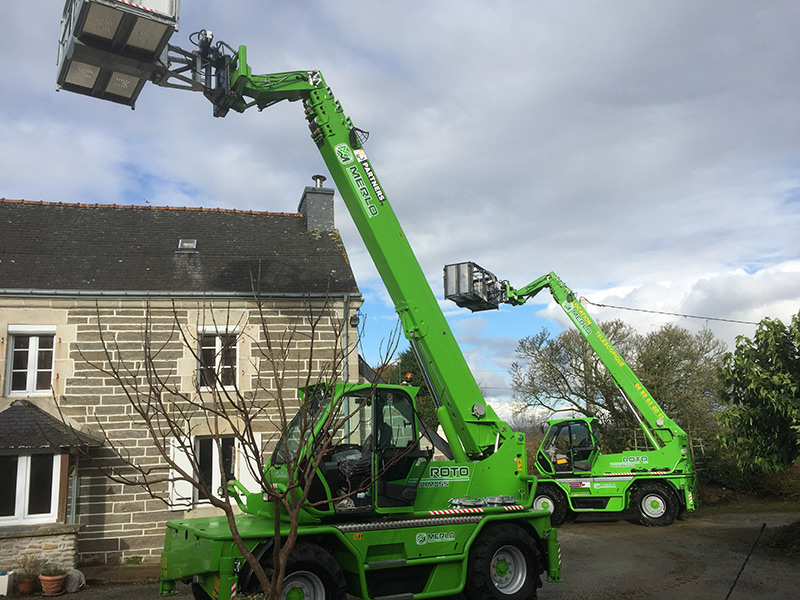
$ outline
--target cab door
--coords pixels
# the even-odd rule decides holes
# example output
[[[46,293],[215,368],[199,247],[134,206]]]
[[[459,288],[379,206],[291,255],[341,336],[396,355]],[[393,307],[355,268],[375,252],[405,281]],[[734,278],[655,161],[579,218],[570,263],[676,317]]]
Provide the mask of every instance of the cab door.
[[[589,472],[596,456],[598,447],[588,424],[584,420],[562,421],[551,426],[538,452],[537,461],[539,467],[547,473],[555,476]]]
[[[379,507],[392,507],[411,506],[415,502],[419,478],[419,466],[420,458],[425,463],[430,460],[432,452],[420,450],[420,440],[413,400],[403,389],[380,389],[376,391],[375,421],[376,449],[376,498]]]

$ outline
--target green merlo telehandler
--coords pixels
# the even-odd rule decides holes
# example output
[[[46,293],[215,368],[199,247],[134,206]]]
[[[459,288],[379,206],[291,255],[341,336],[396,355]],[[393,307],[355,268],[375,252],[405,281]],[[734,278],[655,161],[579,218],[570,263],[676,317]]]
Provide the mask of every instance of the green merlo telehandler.
[[[368,468],[373,481],[350,501],[305,508],[298,530],[295,561],[289,560],[284,592],[296,591],[297,598],[340,598],[342,576],[350,593],[365,598],[431,598],[467,591],[470,598],[534,598],[542,571],[559,580],[559,553],[555,531],[550,527],[548,511],[533,507],[537,480],[528,474],[524,434],[513,432],[484,400],[369,161],[359,135],[318,71],[305,71],[253,76],[242,47],[225,63],[224,86],[207,95],[213,99],[216,117],[253,106],[263,108],[283,99],[301,101],[313,138],[394,302],[404,331],[426,372],[452,459],[438,462],[420,448],[421,426],[414,402],[415,390],[400,386],[337,384],[321,401],[316,421],[322,426],[329,410],[349,403],[362,407],[355,416],[377,442],[369,446],[366,436],[358,451],[369,451]],[[224,518],[170,521],[163,553],[162,592],[171,591],[175,581],[191,579],[196,588],[215,598],[225,599],[237,584],[249,592],[253,579],[232,541]],[[258,555],[270,560],[273,541],[273,504],[265,501],[260,490],[242,491],[244,514],[238,521],[239,532]],[[333,447],[318,473],[313,499],[334,498],[342,484],[342,464],[352,449]],[[268,477],[277,484],[283,472],[282,441],[268,468]],[[292,443],[294,423],[285,438]],[[281,535],[288,533],[289,522],[283,523]]]
[[[310,70],[254,75],[247,63],[245,46],[234,50],[203,30],[190,37],[198,48],[190,52],[164,43],[163,38],[177,22],[161,23],[157,10],[121,0],[69,0],[65,11],[59,81],[61,88],[133,106],[144,79],[168,87],[200,91],[212,102],[214,117],[254,107],[261,110],[283,100],[300,102],[314,141],[393,300],[406,338],[416,353],[438,407],[436,412],[446,439],[444,460],[433,460],[432,451],[421,444],[425,427],[414,404],[418,389],[412,386],[338,383],[299,391],[305,409],[292,421],[265,468],[265,479],[277,488],[299,479],[298,466],[319,459],[307,504],[300,512],[296,544],[285,568],[283,599],[341,600],[348,593],[365,599],[405,600],[441,597],[463,593],[471,600],[535,598],[544,572],[549,581],[560,581],[560,547],[547,509],[534,506],[537,479],[528,472],[525,435],[511,430],[486,403],[416,259],[364,149],[365,136],[344,113],[319,71]],[[241,593],[259,592],[255,576],[239,552],[224,516],[168,521],[161,566],[160,593],[171,594],[180,582],[190,583],[197,599],[227,600]],[[244,542],[270,573],[273,547],[290,533],[289,516],[279,513],[265,491],[233,482],[227,487],[243,509],[235,523]],[[352,417],[343,429],[349,436],[330,440],[323,457],[317,453],[331,411],[342,411]],[[106,35],[115,21],[129,26]],[[342,496],[342,488],[356,491]]]
[[[647,441],[648,450],[629,450],[619,453],[602,453],[598,432],[598,419],[594,417],[547,420],[545,436],[536,454],[536,468],[540,474],[534,506],[551,510],[553,525],[560,525],[567,517],[583,513],[633,510],[641,523],[650,526],[670,525],[682,510],[694,510],[697,479],[688,435],[666,414],[583,307],[574,294],[555,273],[550,273],[517,290],[475,263],[469,262],[445,266],[445,296],[460,306],[475,311],[497,309],[502,302],[519,306],[546,288],[587,341],[615,381],[624,402],[636,419]]]

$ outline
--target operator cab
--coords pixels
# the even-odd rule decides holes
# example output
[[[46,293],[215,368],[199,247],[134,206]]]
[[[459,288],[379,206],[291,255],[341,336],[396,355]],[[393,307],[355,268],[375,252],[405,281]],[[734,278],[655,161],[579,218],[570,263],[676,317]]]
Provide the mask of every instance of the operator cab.
[[[420,450],[420,436],[414,401],[418,388],[411,386],[366,386],[349,390],[333,400],[330,393],[324,393],[315,412],[313,428],[317,449],[326,439],[328,447],[323,456],[309,492],[309,503],[332,500],[327,511],[320,507],[324,512],[347,513],[393,512],[392,509],[414,506],[420,475],[432,457],[432,450]],[[287,439],[302,439],[299,430],[303,423],[295,417],[287,431]],[[327,406],[334,406],[332,411],[323,410]]]
[[[570,420],[550,422],[550,426],[538,452],[537,459],[537,464],[542,471],[555,476],[567,474],[590,472],[600,445],[594,437],[589,421],[582,419]]]

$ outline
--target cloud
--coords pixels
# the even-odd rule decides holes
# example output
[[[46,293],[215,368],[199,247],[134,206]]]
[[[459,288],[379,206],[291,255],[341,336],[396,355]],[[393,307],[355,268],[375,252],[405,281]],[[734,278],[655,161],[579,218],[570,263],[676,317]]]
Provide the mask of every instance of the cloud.
[[[204,27],[234,47],[245,43],[254,73],[319,68],[355,125],[372,132],[366,149],[425,273],[439,296],[442,265],[471,259],[520,286],[551,270],[592,301],[654,310],[756,321],[766,315],[787,319],[800,308],[797,232],[800,228],[800,87],[800,39],[795,32],[800,6],[796,1],[601,3],[580,0],[569,4],[465,1],[458,4],[421,2],[383,3],[305,1],[272,5],[252,0],[230,3],[196,0],[182,5],[181,28],[171,42],[188,48],[188,34]],[[146,86],[134,110],[55,89],[55,62],[62,3],[31,0],[4,6],[5,29],[0,48],[9,59],[0,63],[4,91],[0,98],[0,196],[48,201],[170,204],[293,212],[311,175],[327,171],[308,134],[301,106],[295,103],[213,119],[210,104],[199,94]],[[556,307],[539,297],[530,306],[498,311],[481,331],[461,324],[474,317],[447,312],[474,368],[507,371],[516,339],[545,327],[567,326]],[[340,200],[335,214],[373,325],[386,321],[387,330],[368,331],[370,339],[383,340],[394,321],[382,284]],[[704,326],[703,321],[599,309],[598,319],[621,317],[645,330],[672,319],[688,327]],[[730,345],[739,333],[752,334],[752,327],[708,322]]]
[[[587,308],[598,321],[620,318],[643,332],[657,329],[667,323],[675,323],[692,331],[707,327],[732,350],[739,335],[752,336],[755,330],[754,324],[766,317],[783,320],[787,324],[800,310],[800,261],[789,261],[750,273],[742,269],[706,274],[698,278],[648,283],[627,291],[595,290],[585,294],[577,293],[589,300]],[[570,326],[560,308],[551,303],[539,313],[565,327]],[[597,307],[592,304],[602,304],[608,307]]]

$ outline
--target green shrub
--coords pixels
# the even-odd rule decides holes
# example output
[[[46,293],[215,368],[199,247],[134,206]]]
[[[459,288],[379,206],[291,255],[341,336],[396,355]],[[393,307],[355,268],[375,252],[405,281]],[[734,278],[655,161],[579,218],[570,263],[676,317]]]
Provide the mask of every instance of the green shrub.
[[[720,486],[750,494],[760,495],[765,493],[763,474],[753,469],[743,469],[738,466],[736,459],[725,452],[720,450],[716,450],[707,454],[703,461],[704,468],[700,473],[700,480],[704,483]]]

